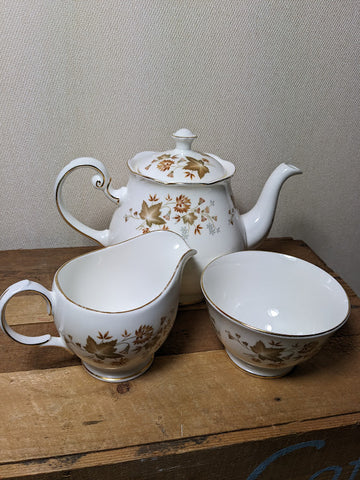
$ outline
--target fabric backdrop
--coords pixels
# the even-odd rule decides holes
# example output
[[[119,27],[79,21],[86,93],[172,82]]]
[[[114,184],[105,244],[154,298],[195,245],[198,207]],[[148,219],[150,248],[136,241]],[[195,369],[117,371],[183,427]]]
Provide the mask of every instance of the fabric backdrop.
[[[181,127],[189,128],[199,136],[193,146],[196,150],[211,152],[235,163],[237,169],[232,184],[236,203],[243,212],[254,204],[268,175],[281,161],[289,161],[303,170],[303,175],[290,178],[282,189],[271,236],[291,236],[304,240],[360,294],[359,96],[359,2],[354,0],[68,0],[0,0],[1,103],[0,116],[0,173],[0,249],[52,247],[89,244],[87,240],[64,223],[55,206],[53,188],[57,173],[71,160],[80,156],[94,156],[106,165],[117,188],[128,180],[126,161],[139,151],[172,149],[171,134]],[[65,193],[69,207],[81,219],[98,229],[107,226],[114,207],[100,192],[94,193],[88,175],[76,174],[71,179]]]

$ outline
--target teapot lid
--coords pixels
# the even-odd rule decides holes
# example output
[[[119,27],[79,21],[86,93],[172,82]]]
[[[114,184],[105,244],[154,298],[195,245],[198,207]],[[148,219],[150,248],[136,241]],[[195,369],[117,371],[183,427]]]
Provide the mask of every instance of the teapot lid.
[[[182,128],[172,135],[176,142],[175,149],[162,152],[143,152],[138,154],[128,162],[130,170],[134,173],[161,183],[170,184],[212,184],[223,180],[232,176],[235,170],[234,165],[211,154],[197,152],[191,149],[191,145],[196,136],[189,129]]]

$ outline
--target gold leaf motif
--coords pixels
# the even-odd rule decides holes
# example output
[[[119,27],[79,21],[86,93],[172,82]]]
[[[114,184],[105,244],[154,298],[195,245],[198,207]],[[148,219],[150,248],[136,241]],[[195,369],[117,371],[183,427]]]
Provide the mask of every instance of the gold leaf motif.
[[[227,335],[229,340],[236,341],[251,353],[247,353],[251,358],[251,360],[257,363],[263,363],[269,365],[274,365],[278,366],[289,360],[294,361],[305,360],[314,354],[320,348],[320,342],[314,341],[301,345],[298,343],[293,344],[287,348],[284,345],[281,341],[269,340],[269,346],[266,346],[263,341],[259,340],[252,346],[248,344],[248,342],[240,340],[240,335],[226,330]]]
[[[149,195],[149,201],[151,202],[155,202],[159,200],[156,194],[152,195]]]
[[[158,163],[157,167],[159,170],[164,172],[170,170],[170,169],[174,163],[175,162],[169,159],[165,159]]]
[[[193,212],[190,212],[182,217],[183,221],[185,224],[187,223],[191,225],[193,225],[195,220],[198,218]]]
[[[176,224],[182,221],[181,231],[179,232],[186,239],[191,232],[195,235],[201,234],[206,226],[209,235],[214,235],[220,232],[220,227],[215,226],[218,219],[218,215],[211,215],[215,202],[214,200],[209,200],[208,205],[202,205],[207,201],[203,198],[194,199],[182,193],[175,198],[168,193],[159,199],[157,194],[149,194],[146,201],[143,199],[140,211],[131,206],[128,211],[124,216],[126,223],[134,220],[140,223],[136,228],[144,234],[156,229],[171,230],[171,222]],[[196,225],[195,221],[200,218],[201,225]]]
[[[185,172],[185,176],[186,178],[190,178],[192,181],[195,177],[195,174],[194,174],[190,172]]]
[[[305,355],[312,354],[318,347],[318,342],[314,341],[306,344],[300,349],[298,353],[301,355]]]
[[[106,339],[108,340],[112,338],[113,337],[109,335],[109,331],[108,331],[104,334],[102,334],[99,330],[97,338],[102,339]]]
[[[199,178],[203,178],[205,174],[209,172],[209,168],[205,165],[203,160],[198,160],[192,157],[188,156],[185,157],[188,161],[186,165],[184,166],[184,170],[189,170],[198,172]]]
[[[116,348],[117,341],[116,339],[111,341],[98,343],[90,336],[87,337],[87,342],[84,348],[89,353],[93,354],[98,358],[102,360],[106,358],[117,358],[122,355],[116,352]]]
[[[72,334],[65,337],[66,342],[73,348],[75,352],[79,349],[87,352],[94,362],[102,363],[106,360],[110,365],[119,366],[126,364],[129,360],[128,355],[134,352],[139,352],[143,350],[148,350],[160,347],[163,340],[168,334],[172,325],[171,319],[174,314],[172,310],[168,316],[161,317],[160,322],[160,326],[156,332],[151,325],[142,325],[133,333],[126,330],[122,333],[120,341],[116,339],[109,341],[105,341],[106,339],[113,338],[108,330],[106,333],[98,332],[97,338],[101,339],[98,341],[89,335],[86,340],[86,345],[74,341]]]
[[[195,234],[199,234],[200,236],[201,232],[201,231],[203,227],[201,225],[197,225],[197,226],[194,231]]]
[[[281,354],[284,350],[284,348],[280,348],[266,347],[262,341],[258,341],[255,345],[251,347],[251,350],[258,355],[258,357],[262,360],[269,360],[275,362],[281,362]]]
[[[161,211],[162,203],[160,203],[153,205],[150,206],[144,201],[143,200],[142,207],[140,214],[140,218],[146,221],[146,223],[150,228],[153,224],[157,225],[161,225],[166,223],[164,219],[159,215],[161,215]]]

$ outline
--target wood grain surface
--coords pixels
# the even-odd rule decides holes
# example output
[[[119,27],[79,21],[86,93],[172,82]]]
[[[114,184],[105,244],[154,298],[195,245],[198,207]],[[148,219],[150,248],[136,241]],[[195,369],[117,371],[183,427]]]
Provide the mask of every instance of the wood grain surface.
[[[356,480],[355,462],[360,456],[360,340],[360,300],[349,287],[316,256],[304,242],[287,239],[267,239],[261,249],[290,254],[309,261],[327,270],[341,282],[350,297],[352,311],[348,323],[334,335],[318,355],[298,367],[288,376],[275,380],[264,380],[247,375],[228,359],[210,324],[204,304],[180,308],[174,327],[148,372],[132,381],[116,385],[104,383],[94,379],[85,372],[78,359],[66,351],[55,347],[31,347],[15,343],[4,334],[0,333],[0,395],[1,415],[0,438],[0,478],[65,478],[88,479],[92,478],[147,479],[284,479],[305,480],[324,469],[321,479],[330,479],[341,469],[341,479]],[[4,290],[12,283],[25,278],[37,281],[50,289],[54,272],[64,262],[91,249],[87,247],[76,248],[9,251],[0,252],[0,289]],[[31,335],[56,332],[43,300],[37,295],[17,295],[9,304],[6,317],[17,331]]]

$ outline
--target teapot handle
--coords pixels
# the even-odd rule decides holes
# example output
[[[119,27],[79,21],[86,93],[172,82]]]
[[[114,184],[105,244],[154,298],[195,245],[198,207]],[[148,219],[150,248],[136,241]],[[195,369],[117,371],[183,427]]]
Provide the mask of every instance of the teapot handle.
[[[54,296],[52,292],[48,290],[39,283],[27,280],[23,280],[14,284],[7,288],[0,297],[0,324],[1,328],[10,338],[19,343],[27,345],[52,346],[56,346],[68,349],[66,344],[62,337],[54,337],[49,334],[38,336],[30,336],[19,334],[9,326],[5,318],[5,311],[8,303],[12,297],[21,292],[30,291],[38,293],[46,300],[48,309],[49,316],[52,312],[54,301]]]
[[[72,161],[61,170],[56,180],[54,190],[57,208],[64,219],[71,227],[88,237],[105,246],[108,245],[109,229],[97,230],[87,226],[78,220],[65,208],[62,196],[62,187],[68,175],[76,169],[82,167],[89,167],[94,169],[97,173],[92,178],[92,183],[94,187],[102,190],[106,197],[118,205],[126,193],[127,188],[123,187],[117,190],[113,189],[110,185],[111,179],[103,163],[93,158],[87,157],[82,157]]]

